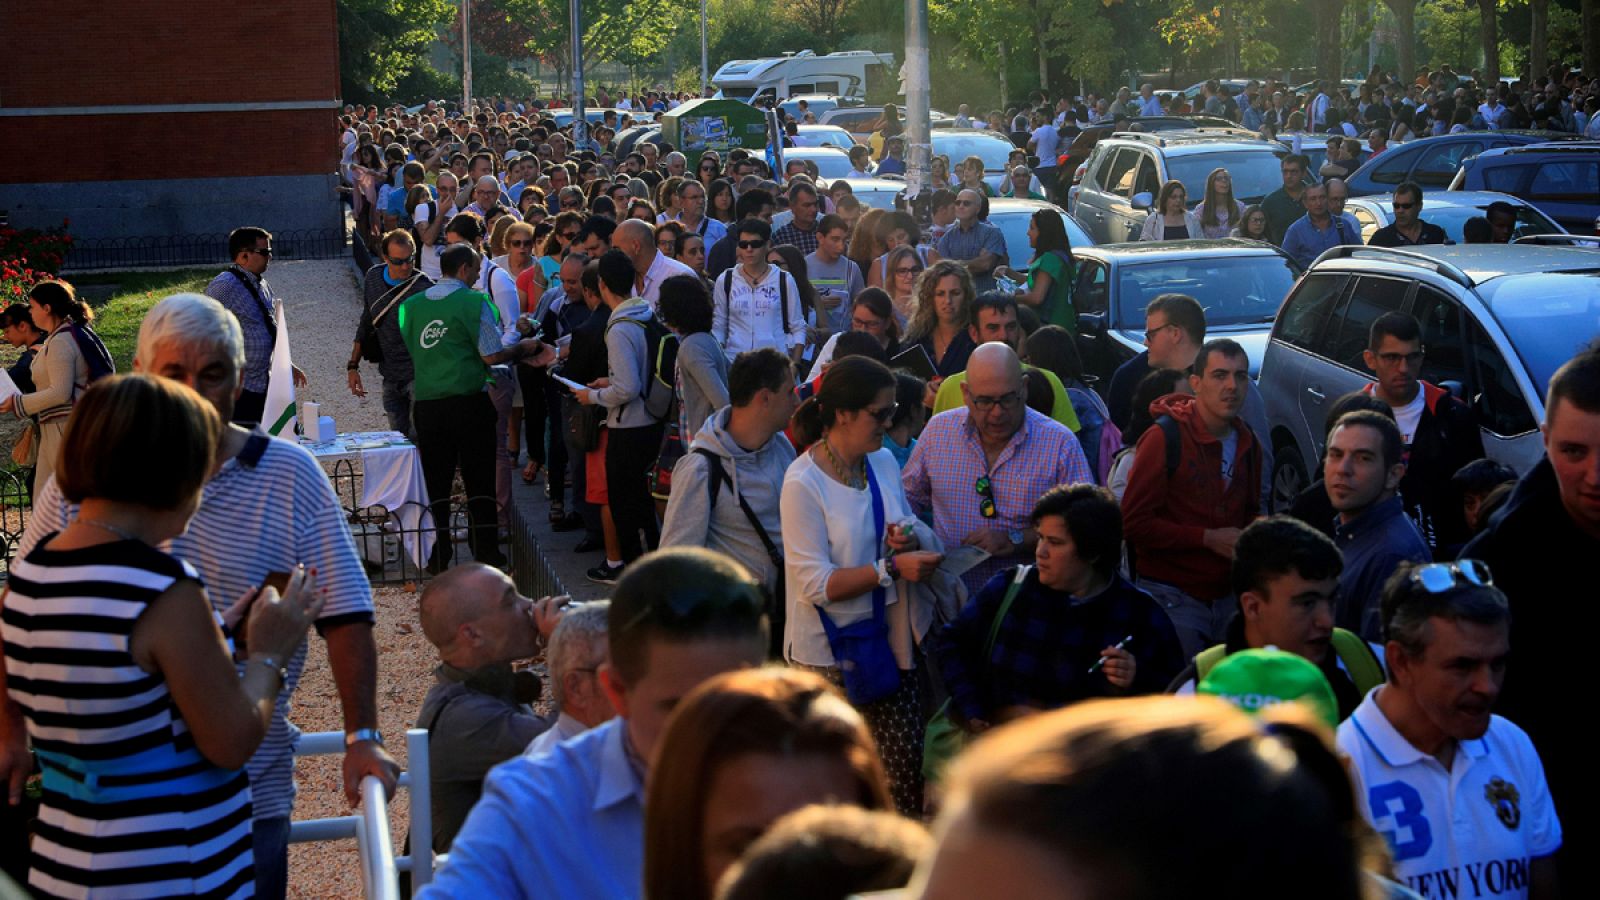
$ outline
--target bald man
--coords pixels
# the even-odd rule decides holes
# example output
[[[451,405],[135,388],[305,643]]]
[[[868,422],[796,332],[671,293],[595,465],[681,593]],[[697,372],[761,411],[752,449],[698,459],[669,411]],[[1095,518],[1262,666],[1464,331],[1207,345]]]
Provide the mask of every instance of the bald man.
[[[505,195],[498,179],[493,174],[478,177],[473,184],[471,195],[471,203],[462,210],[466,212],[471,212],[482,218],[487,218],[488,212],[497,205],[507,206],[507,214],[518,220],[522,218],[514,209],[510,209],[509,197]]]
[[[697,275],[690,267],[661,253],[656,243],[654,226],[637,219],[628,219],[619,224],[613,234],[613,246],[627,254],[637,273],[636,280],[637,293],[654,313],[659,299],[660,286],[666,279],[676,275]]]
[[[961,577],[974,594],[989,578],[1006,568],[1032,560],[1037,537],[1029,522],[1034,501],[1053,486],[1094,481],[1079,441],[1067,427],[1027,407],[1023,367],[1013,347],[997,341],[983,344],[971,353],[962,390],[964,405],[930,418],[902,474],[908,500],[921,516],[931,513],[935,531],[946,546],[973,545],[992,555]]]
[[[508,575],[476,561],[455,567],[428,582],[419,601],[419,614],[424,636],[438,650],[441,661],[416,723],[430,732],[433,825],[432,844],[436,852],[446,852],[481,791],[484,778],[492,767],[523,752],[532,740],[551,727],[551,723],[535,715],[529,705],[539,698],[540,682],[531,671],[514,672],[511,662],[536,656],[561,619],[560,597],[533,601],[519,594]]]

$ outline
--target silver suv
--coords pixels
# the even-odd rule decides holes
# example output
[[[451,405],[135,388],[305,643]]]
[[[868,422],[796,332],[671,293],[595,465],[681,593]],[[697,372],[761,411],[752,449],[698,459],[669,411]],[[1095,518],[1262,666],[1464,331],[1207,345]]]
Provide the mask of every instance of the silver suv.
[[[1259,382],[1270,422],[1275,508],[1284,509],[1309,482],[1308,474],[1317,470],[1324,447],[1326,414],[1336,398],[1374,381],[1363,362],[1370,326],[1382,313],[1405,311],[1421,322],[1425,359],[1420,376],[1468,402],[1481,428],[1486,455],[1525,473],[1543,454],[1539,432],[1548,378],[1600,332],[1600,252],[1572,247],[1521,245],[1433,245],[1399,249],[1347,246],[1328,251],[1315,262],[1281,306],[1264,355]]]
[[[1225,168],[1232,177],[1235,198],[1250,205],[1282,185],[1280,158],[1290,151],[1280,143],[1258,139],[1237,128],[1198,129],[1150,133],[1118,132],[1099,141],[1084,166],[1085,176],[1072,189],[1069,208],[1091,233],[1097,244],[1137,240],[1162,185],[1174,178],[1184,185],[1191,209],[1203,200],[1208,175],[1216,168]]]

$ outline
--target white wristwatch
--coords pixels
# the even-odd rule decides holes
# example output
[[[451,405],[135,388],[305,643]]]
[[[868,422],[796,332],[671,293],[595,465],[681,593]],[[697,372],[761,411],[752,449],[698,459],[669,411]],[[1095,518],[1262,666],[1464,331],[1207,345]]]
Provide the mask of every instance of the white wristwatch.
[[[890,572],[887,558],[876,561],[874,566],[877,576],[879,585],[884,588],[888,588],[892,586],[894,582],[894,577]]]

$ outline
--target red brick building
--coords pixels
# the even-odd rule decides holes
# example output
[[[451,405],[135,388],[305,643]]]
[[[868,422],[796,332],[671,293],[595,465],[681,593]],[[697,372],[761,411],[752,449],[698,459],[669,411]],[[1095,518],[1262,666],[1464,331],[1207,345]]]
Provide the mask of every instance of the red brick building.
[[[340,230],[343,221],[337,197],[339,77],[336,0],[279,0],[269,3],[196,2],[192,0],[123,0],[119,3],[52,0],[0,5],[0,31],[7,47],[0,57],[0,205],[17,227],[58,224],[70,216],[74,235],[83,240],[215,234],[253,223],[275,231]]]

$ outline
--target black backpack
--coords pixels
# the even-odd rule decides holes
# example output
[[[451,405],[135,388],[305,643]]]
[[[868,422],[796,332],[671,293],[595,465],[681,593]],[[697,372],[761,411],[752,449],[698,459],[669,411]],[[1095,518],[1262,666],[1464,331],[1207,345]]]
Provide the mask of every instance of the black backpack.
[[[674,416],[676,372],[676,359],[678,351],[678,338],[653,314],[645,318],[621,317],[607,324],[606,331],[621,323],[631,323],[643,329],[646,343],[646,358],[640,395],[647,411],[657,422],[665,422]]]
[[[95,331],[85,323],[71,322],[69,328],[80,354],[85,361],[88,373],[88,383],[92,383],[98,379],[115,373],[114,363],[104,343]]]

